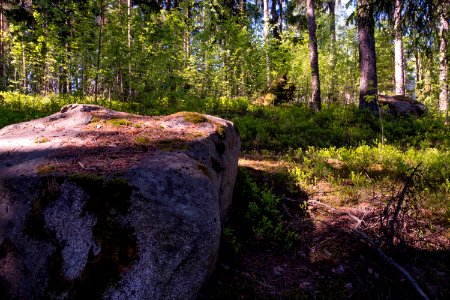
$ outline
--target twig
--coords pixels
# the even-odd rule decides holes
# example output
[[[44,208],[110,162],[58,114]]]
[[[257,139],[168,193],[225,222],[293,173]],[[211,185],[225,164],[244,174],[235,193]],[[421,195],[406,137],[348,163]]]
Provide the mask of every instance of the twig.
[[[364,220],[360,219],[354,215],[347,212],[341,211],[337,209],[319,201],[315,200],[308,200],[307,203],[310,204],[315,204],[323,206],[330,210],[334,211],[340,214],[341,215],[345,215],[351,218],[357,222],[355,228],[357,228],[364,222],[362,221]]]
[[[348,216],[357,221],[356,227],[350,229],[352,232],[370,244],[370,246],[374,248],[381,257],[386,261],[393,266],[405,276],[418,293],[423,299],[429,300],[429,298],[423,291],[412,276],[404,267],[399,264],[393,259],[386,254],[377,244],[377,243],[364,232],[358,228],[362,222],[362,220],[355,216],[349,213],[341,211],[337,209],[319,201],[315,200],[309,200],[307,204],[313,204],[320,205],[327,208],[332,211],[340,213]]]

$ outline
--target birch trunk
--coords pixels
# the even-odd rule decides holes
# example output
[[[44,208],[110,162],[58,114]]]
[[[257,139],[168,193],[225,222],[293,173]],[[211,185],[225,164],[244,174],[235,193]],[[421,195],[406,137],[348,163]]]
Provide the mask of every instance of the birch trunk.
[[[447,48],[448,38],[447,39],[448,32],[448,20],[447,15],[448,5],[445,1],[442,4],[442,10],[440,16],[440,23],[439,38],[440,42],[439,53],[439,79],[440,83],[439,104],[439,110],[445,113],[448,109],[448,60],[447,54],[448,46]]]
[[[402,34],[401,18],[401,14],[402,0],[395,0],[394,7],[394,42],[395,60],[394,58],[395,64],[395,93],[398,95],[405,95],[405,73],[404,62]]]

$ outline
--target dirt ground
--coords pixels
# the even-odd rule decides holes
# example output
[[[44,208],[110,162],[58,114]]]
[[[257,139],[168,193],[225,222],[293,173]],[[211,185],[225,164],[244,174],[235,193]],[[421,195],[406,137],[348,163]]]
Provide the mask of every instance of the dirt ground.
[[[239,211],[246,209],[246,199],[235,198],[228,226],[235,229],[238,240],[242,242],[242,248],[235,254],[227,243],[222,243],[220,254],[216,268],[210,279],[202,290],[198,299],[424,299],[419,293],[417,287],[430,299],[450,299],[450,250],[448,238],[444,235],[435,235],[435,246],[404,245],[387,249],[379,244],[377,228],[380,214],[380,206],[362,201],[356,205],[336,198],[326,183],[318,183],[316,193],[292,192],[292,184],[284,180],[289,164],[276,159],[246,156],[240,160],[240,170],[249,173],[256,182],[263,184],[269,182],[274,193],[285,199],[280,208],[283,213],[283,228],[298,232],[299,239],[290,249],[275,241],[260,240],[252,234],[238,232],[243,221],[239,217]],[[416,284],[416,288],[411,282],[392,262],[407,272]],[[381,257],[380,250],[389,258]],[[302,209],[306,201],[308,210]]]

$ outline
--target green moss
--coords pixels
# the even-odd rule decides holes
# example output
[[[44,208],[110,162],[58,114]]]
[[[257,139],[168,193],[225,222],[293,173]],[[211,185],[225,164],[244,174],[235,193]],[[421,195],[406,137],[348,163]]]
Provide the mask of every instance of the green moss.
[[[32,211],[26,222],[29,229],[34,235],[41,234],[40,239],[53,242],[56,249],[49,260],[48,266],[49,278],[45,293],[47,298],[54,298],[65,294],[65,298],[72,299],[100,299],[107,287],[118,281],[122,272],[128,268],[138,257],[139,250],[133,228],[123,223],[123,217],[130,209],[132,189],[126,179],[118,177],[109,180],[95,174],[84,174],[76,173],[65,178],[60,176],[60,182],[66,179],[84,190],[87,195],[84,212],[94,215],[97,221],[93,229],[93,235],[96,243],[100,245],[101,251],[98,255],[89,254],[88,261],[83,271],[79,277],[70,281],[65,279],[62,268],[62,246],[57,244],[56,239],[46,228],[43,213],[49,202],[57,197],[50,197],[46,190],[33,205]]]
[[[128,126],[132,125],[132,122],[128,120],[124,119],[111,119],[106,122],[106,123],[111,125],[114,126]]]
[[[50,203],[54,202],[60,194],[60,185],[57,178],[52,176],[47,176],[39,179],[40,180],[39,184],[38,192],[35,200],[32,202],[30,211],[28,213],[25,218],[24,234],[33,238],[37,240],[44,241],[55,240],[55,236],[53,232],[49,231],[45,226],[44,213],[45,209],[50,205]]]
[[[136,146],[141,148],[144,152],[147,152],[148,150],[148,146],[150,141],[147,137],[143,137],[141,136],[136,138],[134,142]]]
[[[197,124],[206,122],[210,122],[209,121],[204,115],[198,113],[192,112],[184,112],[182,114],[186,122],[191,122],[189,123]]]
[[[186,141],[179,139],[169,139],[167,140],[161,140],[156,143],[156,147],[161,150],[167,151],[188,150],[189,148],[189,146]]]
[[[41,176],[46,175],[48,175],[56,171],[56,167],[55,166],[50,164],[46,165],[45,164],[37,167],[37,174]]]
[[[217,125],[216,126],[216,132],[221,139],[224,139],[226,136],[226,127],[224,125],[220,124],[219,124]]]
[[[39,137],[41,138],[36,138],[34,142],[37,143],[46,143],[50,141],[51,140],[45,137]]]

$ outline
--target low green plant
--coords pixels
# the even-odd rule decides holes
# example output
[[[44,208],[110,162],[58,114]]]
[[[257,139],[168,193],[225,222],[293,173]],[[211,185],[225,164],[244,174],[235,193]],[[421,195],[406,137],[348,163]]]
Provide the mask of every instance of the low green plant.
[[[278,197],[266,186],[259,187],[257,183],[247,174],[238,176],[239,184],[237,197],[244,197],[249,200],[245,211],[244,218],[255,237],[262,240],[273,240],[279,242],[286,247],[292,246],[298,239],[298,234],[289,230],[286,230],[283,225],[283,215],[280,209],[281,199]]]

